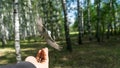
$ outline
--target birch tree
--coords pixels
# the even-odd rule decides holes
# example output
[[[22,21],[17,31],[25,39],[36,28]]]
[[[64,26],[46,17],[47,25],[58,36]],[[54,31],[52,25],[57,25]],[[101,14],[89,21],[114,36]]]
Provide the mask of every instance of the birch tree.
[[[3,3],[2,5],[3,1],[0,1],[0,40],[2,43],[2,47],[6,46],[4,45],[7,44],[6,37],[6,28],[4,23],[3,22],[4,17],[3,8]],[[5,10],[5,9],[4,8],[4,10]]]
[[[18,3],[19,0],[14,0],[14,17],[15,31],[15,43],[16,57],[18,64],[21,60],[20,46],[20,42],[19,29],[19,19],[18,10],[19,9],[18,6],[19,1]]]

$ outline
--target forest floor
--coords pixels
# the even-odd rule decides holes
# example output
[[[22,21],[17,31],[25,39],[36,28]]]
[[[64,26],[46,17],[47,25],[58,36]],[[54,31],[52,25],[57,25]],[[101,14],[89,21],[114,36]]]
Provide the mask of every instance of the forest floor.
[[[27,41],[28,40],[24,41],[21,41],[21,50],[22,60],[26,59],[24,58],[30,55],[36,56],[37,51],[42,48],[44,47],[48,47],[49,49],[49,57],[50,61],[49,64],[50,68],[119,68],[120,66],[120,36],[118,37],[112,37],[112,38],[101,43],[97,43],[96,41],[92,40],[93,41],[88,41],[85,39],[83,39],[83,44],[79,45],[77,44],[76,39],[74,36],[72,39],[72,44],[73,52],[68,52],[65,47],[66,47],[65,45],[65,41],[60,42],[62,41],[61,40],[57,42],[59,44],[64,47],[62,51],[58,51],[54,49],[47,45],[46,46],[46,42],[43,41],[35,42],[33,40]],[[5,47],[5,48],[0,47],[0,65],[11,64],[17,63],[16,62],[15,51],[14,46],[14,42],[12,41],[8,41],[8,43]],[[0,41],[0,45],[1,47],[1,43]]]

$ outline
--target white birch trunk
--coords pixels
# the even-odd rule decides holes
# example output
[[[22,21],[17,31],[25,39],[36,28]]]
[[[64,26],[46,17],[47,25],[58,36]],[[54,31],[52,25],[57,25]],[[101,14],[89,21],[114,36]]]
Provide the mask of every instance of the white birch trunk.
[[[18,0],[15,0],[14,3],[14,17],[15,29],[15,44],[16,56],[16,57],[18,64],[21,60],[20,47],[20,41],[19,28],[19,24],[18,11]]]
[[[0,38],[2,43],[2,47],[3,47],[7,44],[6,37],[6,31],[7,31],[5,26],[4,25],[3,21],[4,15],[2,13],[0,16],[1,16],[0,19],[0,28],[1,26],[0,30],[1,34],[0,32],[1,37]]]

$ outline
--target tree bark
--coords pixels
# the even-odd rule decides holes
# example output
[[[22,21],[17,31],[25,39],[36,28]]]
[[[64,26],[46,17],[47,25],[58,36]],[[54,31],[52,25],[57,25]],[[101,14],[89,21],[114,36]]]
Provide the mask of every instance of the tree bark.
[[[3,6],[2,5],[2,1],[0,1],[0,40],[2,43],[2,47],[6,47],[5,46],[7,43],[5,36],[6,38],[6,29],[4,28],[6,28],[3,22],[4,16],[4,14],[2,12]]]
[[[87,24],[88,22],[88,27],[89,39],[91,42],[92,38],[91,26],[90,13],[90,0],[87,0],[87,17],[88,15],[87,19],[88,17]]]
[[[19,21],[18,8],[19,10],[18,5],[18,0],[14,0],[14,17],[15,31],[15,46],[16,54],[16,58],[18,63],[21,62],[21,58],[20,47],[20,42],[19,29]]]
[[[100,0],[96,0],[97,8],[97,21],[96,26],[97,24],[96,29],[97,27],[96,33],[96,37],[98,42],[100,42]]]
[[[113,29],[115,36],[117,33],[116,29],[117,31],[116,22],[115,9],[115,0],[112,0],[112,14],[111,12],[113,19],[112,17],[112,21],[114,24],[114,29]]]
[[[82,44],[82,13],[80,9],[81,7],[80,8],[80,4],[79,0],[77,0],[77,4],[78,16],[78,24],[79,22],[78,27],[78,32],[79,30],[78,39],[78,43],[81,44]],[[81,15],[80,16],[80,14],[81,14]]]
[[[66,3],[66,0],[62,0],[62,4],[64,15],[64,23],[65,35],[66,39],[67,49],[68,50],[71,52],[72,52],[71,39],[70,40],[69,29],[67,16],[66,5],[65,7]]]

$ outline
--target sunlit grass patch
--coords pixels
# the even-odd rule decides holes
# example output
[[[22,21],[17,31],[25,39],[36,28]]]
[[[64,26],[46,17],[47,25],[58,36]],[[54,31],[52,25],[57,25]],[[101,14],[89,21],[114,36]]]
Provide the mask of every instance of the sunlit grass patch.
[[[0,53],[2,53],[0,56],[0,64],[8,64],[15,63],[15,59],[16,61],[15,57],[16,55],[15,54],[15,50],[12,48],[3,48],[5,49],[0,49]]]
[[[0,52],[14,52],[16,51],[12,48],[0,48]]]
[[[7,59],[5,60],[0,61],[0,65],[8,64],[8,60]]]

